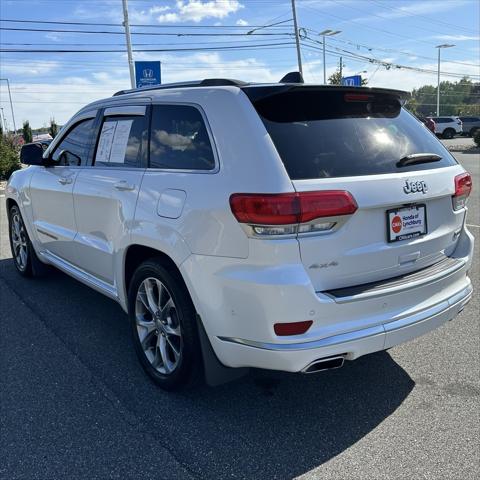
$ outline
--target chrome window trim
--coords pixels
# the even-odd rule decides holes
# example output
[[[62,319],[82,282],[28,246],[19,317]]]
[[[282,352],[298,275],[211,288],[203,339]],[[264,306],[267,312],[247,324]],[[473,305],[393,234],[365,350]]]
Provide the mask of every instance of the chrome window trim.
[[[145,116],[146,110],[146,105],[124,105],[120,106],[110,107],[105,108],[103,113],[103,117],[114,116],[120,116],[124,115],[129,116]]]

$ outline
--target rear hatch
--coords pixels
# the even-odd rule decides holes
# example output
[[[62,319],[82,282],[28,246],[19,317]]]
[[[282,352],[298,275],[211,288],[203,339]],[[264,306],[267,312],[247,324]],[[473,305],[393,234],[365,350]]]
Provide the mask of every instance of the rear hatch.
[[[352,214],[322,220],[329,224],[323,233],[298,234],[301,258],[316,290],[322,291],[383,280],[421,269],[440,261],[453,252],[464,218],[464,208],[454,211],[451,198],[455,191],[455,176],[463,172],[462,168],[429,130],[401,106],[402,101],[399,92],[376,89],[285,86],[264,92],[245,89],[268,131],[297,192],[337,190],[350,192],[359,208]]]

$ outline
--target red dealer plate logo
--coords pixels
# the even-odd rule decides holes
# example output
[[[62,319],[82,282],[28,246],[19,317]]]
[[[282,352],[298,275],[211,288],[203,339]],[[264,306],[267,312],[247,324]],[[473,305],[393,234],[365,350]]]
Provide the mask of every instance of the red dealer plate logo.
[[[401,231],[402,227],[402,222],[401,218],[397,215],[398,216],[393,217],[391,225],[392,226],[392,230],[394,233],[398,233]]]

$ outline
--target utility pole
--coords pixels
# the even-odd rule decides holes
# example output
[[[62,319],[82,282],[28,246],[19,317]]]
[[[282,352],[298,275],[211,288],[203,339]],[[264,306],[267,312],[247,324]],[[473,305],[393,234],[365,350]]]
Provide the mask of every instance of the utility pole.
[[[128,15],[128,9],[127,0],[122,0],[123,8],[123,13],[124,19],[123,24],[125,28],[126,43],[129,68],[131,87],[136,88],[134,67],[132,55],[132,51],[130,31]]]
[[[295,4],[295,0],[291,0],[292,5],[292,9],[295,34],[296,45],[297,55],[298,67],[299,73],[303,76],[302,60],[301,57],[300,42],[299,31],[297,23],[296,9]]]
[[[340,74],[340,85],[342,84],[343,72],[343,60],[341,56],[340,58],[339,72]]]
[[[441,49],[454,47],[456,45],[450,44],[442,44],[434,47],[438,49],[438,60],[437,81],[437,104],[436,113],[437,117],[440,116],[440,63],[441,55],[440,53]]]
[[[8,78],[0,78],[0,81],[6,81],[7,85],[11,110],[12,119],[13,123],[14,130],[14,134],[16,134],[16,126],[14,112],[12,99],[9,81]]]

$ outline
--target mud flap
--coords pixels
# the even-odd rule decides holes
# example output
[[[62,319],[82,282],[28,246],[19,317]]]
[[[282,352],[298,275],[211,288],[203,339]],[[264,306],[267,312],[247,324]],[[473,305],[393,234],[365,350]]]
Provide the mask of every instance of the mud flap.
[[[230,368],[223,365],[217,357],[212,347],[199,316],[197,314],[197,324],[204,365],[205,379],[208,386],[218,386],[240,378],[247,374],[249,372],[249,368]]]

